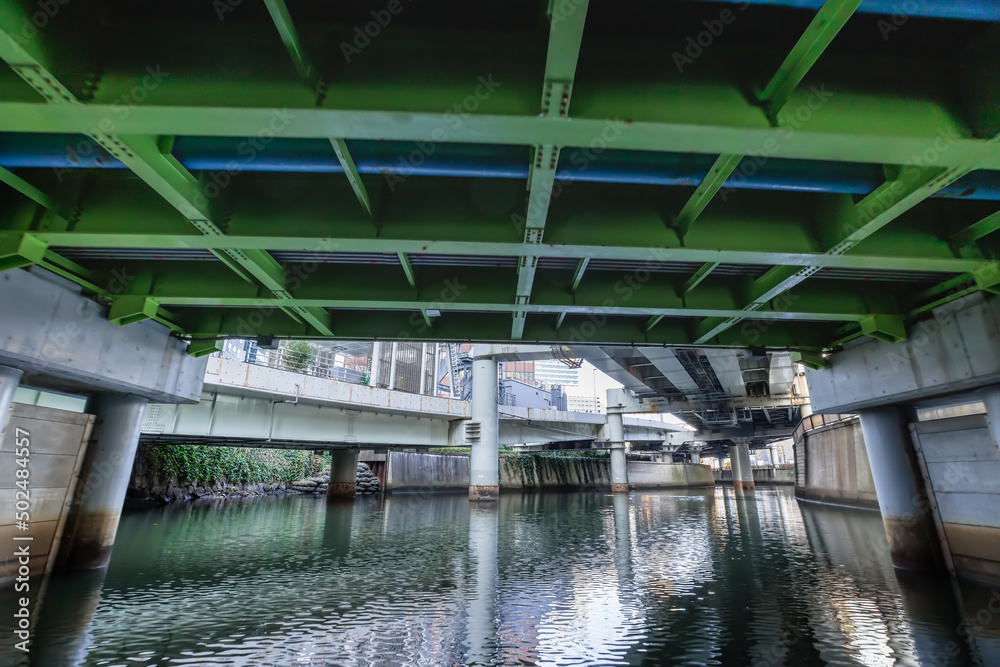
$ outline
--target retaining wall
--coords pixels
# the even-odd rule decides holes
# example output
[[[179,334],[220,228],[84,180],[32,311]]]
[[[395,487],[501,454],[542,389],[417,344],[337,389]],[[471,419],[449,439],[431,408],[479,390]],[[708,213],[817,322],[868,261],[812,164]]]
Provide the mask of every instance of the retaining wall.
[[[15,403],[0,448],[0,468],[4,473],[0,482],[0,507],[5,510],[0,520],[0,587],[13,585],[21,565],[15,552],[26,545],[30,555],[27,565],[31,575],[50,571],[54,563],[65,524],[76,490],[79,473],[94,419],[92,415]],[[27,530],[15,524],[15,519],[26,515]],[[17,478],[17,470],[28,470],[28,478]],[[18,509],[18,501],[28,506],[22,515]],[[14,537],[26,537],[32,539],[15,541]],[[18,480],[23,481],[22,488],[17,486]]]
[[[777,468],[753,468],[753,477],[756,485],[794,485],[795,481],[795,472],[793,467],[781,467]],[[726,469],[722,470],[712,470],[716,483],[727,484],[732,484],[732,470]]]
[[[517,490],[573,490],[610,488],[609,460],[580,457],[531,457],[501,456],[500,469],[500,485],[502,489]],[[385,488],[387,492],[419,491],[467,493],[470,482],[468,454],[454,454],[391,452],[388,456]],[[711,486],[715,483],[709,466],[695,464],[672,464],[629,461],[627,465],[630,488],[675,488]],[[522,469],[521,464],[530,462],[531,469]]]
[[[796,466],[796,495],[801,498],[878,510],[877,498],[859,420],[854,418],[805,432],[802,438],[795,446]]]
[[[954,569],[957,574],[994,583],[1000,581],[1000,448],[993,439],[984,414],[929,421],[912,424],[910,428],[924,475],[930,480],[929,491],[930,499],[937,508],[936,522],[946,550],[950,551]]]

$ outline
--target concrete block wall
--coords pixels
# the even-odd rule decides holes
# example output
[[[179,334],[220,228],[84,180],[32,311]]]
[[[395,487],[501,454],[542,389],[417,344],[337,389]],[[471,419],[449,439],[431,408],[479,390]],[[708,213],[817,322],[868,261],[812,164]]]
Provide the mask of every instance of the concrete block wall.
[[[756,485],[793,485],[795,482],[794,469],[790,467],[784,467],[782,468],[753,468],[753,478]],[[732,484],[732,469],[712,470],[716,483]]]
[[[0,588],[13,584],[19,567],[15,552],[20,545],[29,545],[30,557],[28,566],[32,575],[50,571],[58,550],[94,419],[93,415],[15,403],[0,448],[0,501],[0,507],[5,510],[0,519]],[[22,458],[15,441],[19,430],[28,434],[28,477],[29,509],[28,530],[22,530],[17,526],[15,513],[18,500],[24,500],[24,490],[18,487],[15,472],[22,468],[17,461]],[[14,536],[33,538],[29,541],[14,541]]]
[[[715,479],[709,466],[700,464],[670,463],[659,463],[636,461],[629,461],[626,466],[630,488],[640,489],[647,488],[677,488],[715,486]]]
[[[804,483],[796,484],[796,496],[806,499],[873,509],[879,508],[859,419],[851,419],[806,432],[801,443],[796,443],[796,456],[804,455],[804,461],[797,461],[798,466],[804,466]]]
[[[945,546],[951,555],[955,572],[960,575],[993,582],[1000,581],[1000,450],[989,429],[985,415],[974,415],[914,423],[910,428],[924,473],[930,481],[931,501],[937,508],[937,525]]]
[[[391,452],[388,456],[385,487],[385,492],[468,492],[470,480],[468,455],[454,454]],[[712,486],[716,483],[708,466],[697,464],[672,464],[629,461],[627,467],[630,488],[679,488]],[[560,480],[551,467],[543,467],[539,483],[527,489],[610,488],[610,478],[607,460],[589,461],[591,482],[584,478],[580,461],[571,461],[565,468],[565,480]],[[500,485],[502,489],[521,490],[526,488],[518,475],[513,475],[501,461],[500,470]]]
[[[468,493],[470,482],[469,457],[467,454],[452,454],[397,452],[390,452],[387,456],[384,490],[388,493],[395,492],[457,492]]]

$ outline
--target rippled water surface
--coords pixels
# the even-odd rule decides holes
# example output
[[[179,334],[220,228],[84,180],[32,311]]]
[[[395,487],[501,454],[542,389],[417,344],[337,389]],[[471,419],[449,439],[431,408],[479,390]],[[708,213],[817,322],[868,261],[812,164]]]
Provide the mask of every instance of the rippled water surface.
[[[539,664],[556,665],[1000,665],[1000,593],[987,588],[953,585],[947,580],[897,577],[888,559],[884,534],[878,513],[797,503],[789,490],[758,489],[756,496],[736,498],[731,487],[702,491],[634,493],[627,497],[596,493],[503,496],[497,508],[471,505],[463,495],[363,497],[353,504],[328,506],[323,498],[293,497],[191,503],[125,515],[108,571],[49,579],[39,606],[32,654],[19,662],[6,639],[0,651],[5,665],[394,665]],[[5,591],[0,599],[7,609],[12,593]],[[11,636],[6,617],[0,629]],[[962,613],[975,620],[962,626]]]

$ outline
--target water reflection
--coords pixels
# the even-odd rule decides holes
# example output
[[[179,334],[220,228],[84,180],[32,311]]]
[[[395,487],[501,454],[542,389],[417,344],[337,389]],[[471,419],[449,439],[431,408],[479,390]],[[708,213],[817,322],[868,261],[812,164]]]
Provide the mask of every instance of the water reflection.
[[[0,648],[0,664],[41,665],[306,665],[494,664],[933,665],[1000,664],[1000,592],[936,579],[899,577],[893,570],[878,513],[797,503],[787,490],[757,489],[757,494],[737,497],[731,488],[685,492],[504,495],[496,506],[471,505],[465,497],[401,495],[328,505],[322,498],[265,498],[246,501],[202,502],[125,515],[109,571],[50,579],[38,608],[34,648],[29,657],[15,656],[9,643]],[[10,637],[9,620],[2,618],[0,631]],[[14,592],[0,594],[5,609]]]

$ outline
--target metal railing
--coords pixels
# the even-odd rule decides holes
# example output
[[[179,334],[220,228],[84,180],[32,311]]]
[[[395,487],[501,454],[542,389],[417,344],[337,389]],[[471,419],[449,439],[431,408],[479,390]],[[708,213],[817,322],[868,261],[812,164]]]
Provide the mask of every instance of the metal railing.
[[[236,360],[255,365],[317,377],[333,379],[354,384],[366,383],[366,374],[362,371],[335,365],[335,358],[333,354],[317,353],[304,354],[298,350],[283,347],[278,349],[267,349],[255,348],[251,350],[238,350],[226,349],[216,354],[223,358]]]
[[[815,429],[834,424],[849,421],[857,418],[856,414],[813,414],[802,419],[800,423],[793,432],[792,436],[793,442],[799,442],[805,433]]]

